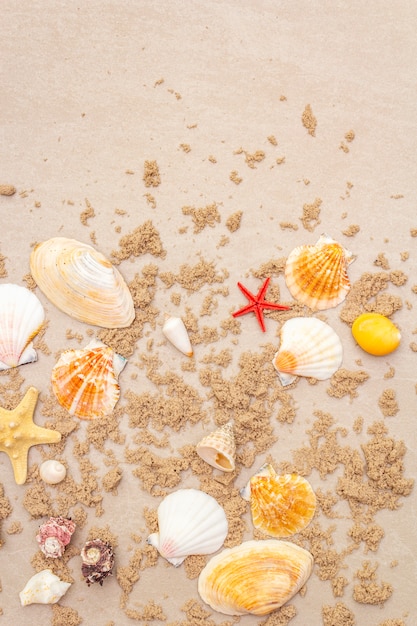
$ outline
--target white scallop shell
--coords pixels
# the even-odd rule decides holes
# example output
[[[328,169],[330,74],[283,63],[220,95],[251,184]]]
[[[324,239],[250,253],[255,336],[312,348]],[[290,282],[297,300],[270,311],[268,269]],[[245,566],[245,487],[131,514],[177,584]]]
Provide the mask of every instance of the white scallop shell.
[[[43,462],[40,466],[39,471],[40,477],[45,483],[50,484],[57,484],[61,482],[65,479],[67,471],[65,466],[60,462],[56,460],[50,459]]]
[[[25,606],[36,603],[41,604],[52,604],[57,603],[70,587],[71,583],[64,582],[49,569],[45,569],[32,576],[27,583],[24,588],[19,594],[21,605]]]
[[[190,488],[192,489],[180,489],[170,494],[163,499],[158,508],[158,520],[159,532],[153,533],[147,538],[147,542],[158,550],[165,559],[177,567],[190,555],[203,555],[215,552],[222,546],[228,532],[228,523],[224,510],[213,497],[202,491]]]
[[[33,347],[32,340],[42,326],[45,316],[44,310],[41,303],[35,294],[25,287],[10,283],[0,285],[0,370],[4,370],[35,361],[37,360],[37,353]]]
[[[133,299],[129,289],[120,273],[105,256],[87,244],[63,237],[56,237],[38,244],[32,252],[30,259],[30,267],[33,278],[46,297],[59,309],[79,321],[106,328],[121,328],[130,326],[135,316]]]
[[[343,357],[343,350],[341,341],[336,332],[326,323],[316,318],[310,317],[296,317],[288,320],[283,324],[280,333],[280,347],[272,361],[283,386],[290,384],[299,376],[311,377],[321,380],[330,378],[340,367]]]
[[[193,355],[193,350],[186,327],[182,319],[178,317],[167,317],[163,326],[162,331],[166,338],[180,351],[187,356],[192,357]]]

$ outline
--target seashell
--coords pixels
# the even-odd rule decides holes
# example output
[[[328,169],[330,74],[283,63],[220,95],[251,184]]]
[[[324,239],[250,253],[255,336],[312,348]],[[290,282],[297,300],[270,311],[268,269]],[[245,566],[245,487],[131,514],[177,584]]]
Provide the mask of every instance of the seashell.
[[[113,548],[107,543],[99,539],[95,539],[85,543],[81,551],[82,564],[81,569],[84,577],[88,586],[98,582],[101,586],[106,577],[112,575],[112,570],[114,563],[114,555]]]
[[[193,350],[186,327],[182,319],[178,317],[173,317],[167,316],[163,326],[162,331],[166,338],[180,351],[187,356],[192,357],[193,355]]]
[[[299,532],[307,527],[314,515],[316,508],[316,496],[309,482],[301,476],[295,473],[291,474],[277,475],[271,464],[264,464],[258,473],[251,477],[245,488],[241,490],[241,496],[250,503],[253,523],[256,528],[271,536],[279,538],[288,537]]]
[[[261,541],[250,540],[234,547],[225,549],[220,553],[212,557],[201,572],[198,581],[198,591],[203,601],[216,611],[229,615],[255,614],[261,616],[269,614],[282,606],[289,600],[304,586],[312,571],[313,557],[308,551],[292,543],[276,539],[260,540]]]
[[[58,517],[51,517],[43,524],[39,527],[39,531],[36,538],[42,552],[48,557],[53,558],[57,558],[62,556],[65,550],[65,548],[70,542],[72,535],[75,531],[76,525],[72,520],[60,516]]]
[[[33,347],[32,340],[42,327],[45,317],[44,309],[37,296],[28,289],[22,286],[7,283],[0,285],[0,370],[4,370],[28,363],[35,362],[37,358],[37,353]]]
[[[280,348],[274,356],[272,363],[277,371],[283,387],[290,384],[299,376],[312,377],[321,380],[330,378],[341,365],[343,357],[343,349],[340,339],[334,330],[326,323],[316,318],[296,317],[288,320],[284,323],[280,331]]]
[[[65,465],[56,460],[50,459],[45,461],[40,465],[39,470],[40,478],[46,483],[51,485],[60,483],[65,479],[67,471]]]
[[[377,356],[381,356],[389,354],[398,348],[401,338],[401,334],[399,330],[389,318],[377,313],[364,313],[354,320],[351,330],[353,337],[361,348],[370,354]]]
[[[199,456],[210,465],[215,468],[225,472],[232,472],[235,468],[235,455],[236,447],[232,423],[228,422],[205,437],[197,444],[196,449]]]
[[[19,594],[21,605],[25,606],[36,603],[43,604],[55,604],[63,597],[71,585],[71,583],[61,581],[59,577],[54,574],[50,569],[45,569],[32,576],[27,583],[24,588]]]
[[[46,297],[61,311],[82,322],[106,328],[122,328],[130,326],[135,316],[134,306],[132,296],[120,272],[99,252],[89,245],[63,237],[56,237],[38,244],[32,252],[30,259],[30,267],[33,278]]]
[[[292,296],[299,302],[314,310],[322,310],[335,307],[344,300],[350,289],[350,283],[347,273],[347,267],[354,259],[353,254],[327,235],[323,234],[315,245],[305,245],[296,247],[288,256],[285,268],[285,278],[287,286]]]
[[[204,492],[196,489],[179,489],[164,498],[158,508],[158,521],[159,531],[148,536],[147,543],[155,547],[166,560],[177,567],[190,555],[203,555],[213,553],[221,547],[228,533],[228,524],[225,512],[216,499]]]
[[[58,401],[71,415],[90,420],[110,414],[119,399],[120,389],[118,382],[118,377],[126,363],[126,359],[101,342],[93,339],[84,349],[77,350],[71,349],[63,352],[52,371],[51,381],[53,390]]]

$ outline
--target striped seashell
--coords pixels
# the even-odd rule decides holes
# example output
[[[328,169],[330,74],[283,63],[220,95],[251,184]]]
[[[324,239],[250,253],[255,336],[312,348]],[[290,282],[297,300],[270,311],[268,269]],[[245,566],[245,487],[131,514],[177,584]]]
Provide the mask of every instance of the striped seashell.
[[[299,302],[307,306],[314,311],[333,308],[343,301],[350,289],[350,283],[347,273],[347,267],[354,259],[352,253],[327,235],[323,234],[315,245],[305,245],[296,247],[288,256],[285,268],[285,278],[287,286],[292,296]]]
[[[87,345],[85,349],[64,351],[52,371],[51,381],[53,390],[58,401],[71,414],[83,419],[90,420],[110,414],[114,408],[120,396],[120,388],[118,382],[118,376],[126,364],[126,360],[100,341],[94,340]]]
[[[206,436],[197,444],[196,449],[199,456],[210,465],[215,468],[225,472],[232,472],[235,468],[235,456],[236,448],[232,422],[227,423]]]

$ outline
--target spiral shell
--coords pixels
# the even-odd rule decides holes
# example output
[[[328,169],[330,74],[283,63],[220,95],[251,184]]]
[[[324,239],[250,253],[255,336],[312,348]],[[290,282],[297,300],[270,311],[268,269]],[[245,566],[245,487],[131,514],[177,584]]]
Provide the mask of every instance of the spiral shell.
[[[177,567],[190,555],[200,555],[213,553],[221,547],[228,533],[228,523],[224,510],[213,497],[202,491],[195,489],[179,489],[164,498],[158,508],[158,521],[159,531],[148,536],[147,542],[158,550],[165,559]]]
[[[58,461],[52,459],[48,459],[41,464],[39,468],[39,473],[40,477],[45,483],[53,485],[61,482],[65,479],[67,471],[65,465]]]
[[[30,267],[32,275],[38,286],[50,301],[63,312],[80,321],[105,328],[121,328],[130,326],[135,316],[133,300],[130,292],[121,274],[100,252],[96,251],[93,247],[75,240],[62,237],[56,237],[39,244],[33,250],[30,259]]]
[[[280,332],[280,346],[278,351],[274,356],[272,363],[277,371],[283,387],[295,381],[298,376],[311,377],[321,380],[329,379],[340,367],[343,357],[343,350],[341,341],[336,332],[327,323],[315,318],[298,317],[287,320],[283,325]]]
[[[100,539],[95,539],[86,542],[81,551],[82,566],[81,567],[82,573],[88,586],[98,582],[102,587],[105,578],[112,575],[112,569],[114,565],[115,558],[112,546]]]
[[[211,558],[200,574],[198,581],[198,591],[203,601],[216,611],[229,615],[255,614],[261,616],[266,615],[281,607],[302,588],[310,576],[313,565],[313,557],[309,552],[295,544],[275,539],[257,541],[251,540],[234,547],[226,549]]]
[[[45,569],[32,576],[27,583],[24,588],[19,594],[21,605],[25,606],[36,603],[41,604],[55,604],[60,600],[70,587],[72,583],[61,581],[59,577],[54,574],[51,569]]]
[[[52,558],[57,558],[62,556],[65,550],[65,547],[70,543],[73,532],[74,533],[76,526],[72,520],[60,516],[58,517],[50,517],[45,523],[40,526],[36,539],[39,545],[41,550],[45,556]]]
[[[285,269],[285,278],[288,289],[294,298],[314,311],[328,309],[336,306],[344,300],[350,289],[350,283],[347,273],[347,267],[353,260],[353,254],[327,235],[323,234],[315,245],[305,245],[296,247],[288,256]]]
[[[197,444],[196,449],[199,456],[210,465],[215,468],[225,472],[232,472],[235,468],[235,455],[236,447],[232,423],[228,422],[205,437]]]
[[[377,313],[365,313],[357,317],[353,323],[351,330],[354,338],[360,347],[365,351],[375,356],[383,356],[389,354],[398,348],[401,338],[401,334],[399,330],[389,318]]]
[[[77,350],[72,349],[64,351],[52,371],[51,381],[53,390],[58,401],[71,415],[90,420],[110,414],[119,399],[120,389],[118,382],[118,375],[126,364],[126,360],[100,341],[94,340],[87,345],[85,349]]]
[[[37,360],[37,353],[33,347],[32,340],[43,326],[45,315],[44,310],[37,296],[28,289],[19,285],[7,283],[0,285],[0,370],[10,369]]]
[[[316,508],[316,496],[309,482],[298,474],[291,474],[277,475],[273,467],[269,464],[265,464],[249,481],[245,488],[241,490],[241,496],[250,503],[253,525],[258,529],[273,537],[282,538],[291,536],[303,530],[310,522],[314,515]]]

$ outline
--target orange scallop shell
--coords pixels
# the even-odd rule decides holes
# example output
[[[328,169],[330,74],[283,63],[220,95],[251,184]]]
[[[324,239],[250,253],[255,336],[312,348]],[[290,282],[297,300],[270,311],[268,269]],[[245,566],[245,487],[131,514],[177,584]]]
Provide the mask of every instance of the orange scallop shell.
[[[51,381],[53,390],[59,403],[71,414],[83,419],[90,420],[110,414],[119,399],[120,389],[117,379],[126,362],[124,358],[116,353],[109,347],[98,341],[92,341],[85,349],[64,351],[52,371]]]
[[[285,278],[287,286],[292,296],[299,302],[314,310],[323,310],[335,307],[344,300],[350,289],[350,283],[347,273],[347,267],[354,260],[352,253],[327,235],[322,235],[315,245],[305,245],[296,247],[288,256],[285,269]]]
[[[316,496],[309,482],[301,476],[294,473],[290,474],[278,475],[270,464],[265,464],[250,480],[247,486],[240,492],[243,498],[250,501],[251,511],[253,523],[256,528],[271,536],[279,538],[288,537],[299,532],[309,524],[314,515],[316,507]]]

